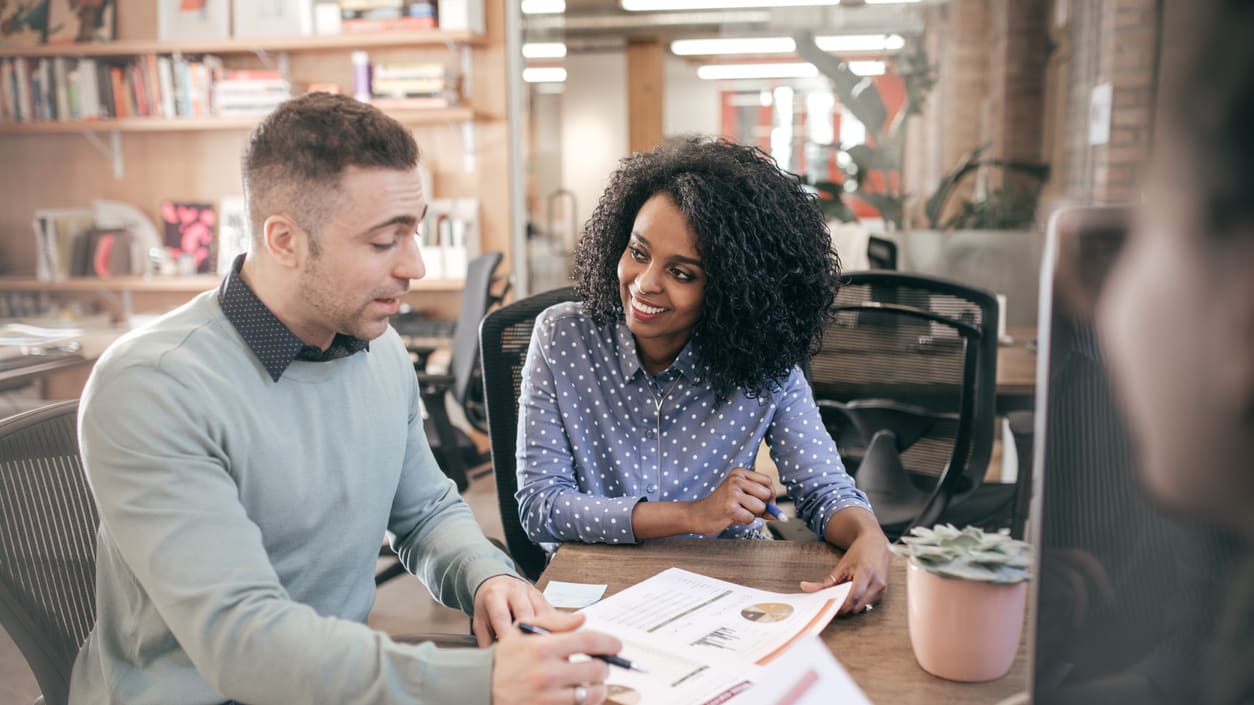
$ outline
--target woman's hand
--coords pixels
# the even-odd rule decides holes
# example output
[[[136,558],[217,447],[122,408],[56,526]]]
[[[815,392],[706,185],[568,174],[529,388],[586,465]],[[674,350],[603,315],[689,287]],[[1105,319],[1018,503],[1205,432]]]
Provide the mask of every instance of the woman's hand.
[[[825,579],[817,582],[801,581],[802,591],[812,592],[845,582],[851,582],[852,586],[845,601],[839,609],[838,614],[858,613],[879,601],[886,589],[891,560],[889,543],[872,514],[862,510],[851,508],[837,512],[829,522],[826,533],[827,540],[839,546],[844,543],[839,539],[852,536],[843,556]]]
[[[733,469],[719,486],[706,498],[691,503],[690,520],[692,524],[691,532],[704,535],[717,535],[730,526],[750,524],[766,512],[766,503],[774,498],[774,487],[770,476],[740,467]]]

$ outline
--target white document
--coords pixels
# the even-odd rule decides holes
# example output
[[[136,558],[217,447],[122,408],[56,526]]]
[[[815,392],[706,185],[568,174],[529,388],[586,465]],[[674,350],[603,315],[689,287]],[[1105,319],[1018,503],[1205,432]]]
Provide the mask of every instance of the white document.
[[[820,633],[837,613],[851,586],[844,584],[813,593],[777,593],[753,589],[673,567],[581,611],[588,617],[584,628],[610,633],[625,644],[620,655],[642,666],[648,673],[611,668],[608,683],[611,701],[665,705],[702,705],[721,701],[748,688],[761,677],[762,668],[776,660],[791,644]]]
[[[575,583],[550,580],[546,586],[543,594],[551,605],[558,608],[581,609],[589,606],[600,600],[607,588],[606,584],[597,584]]]
[[[834,657],[819,637],[810,637],[796,643],[777,659],[761,671],[759,684],[729,701],[728,705],[871,705],[870,701]]]

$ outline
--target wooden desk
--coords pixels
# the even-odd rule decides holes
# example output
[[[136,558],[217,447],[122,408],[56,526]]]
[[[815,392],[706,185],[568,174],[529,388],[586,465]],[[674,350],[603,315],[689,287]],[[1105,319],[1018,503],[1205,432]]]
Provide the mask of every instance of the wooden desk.
[[[1036,337],[1036,329],[1031,327],[1015,327],[1006,331],[1014,340],[1013,344],[999,346],[996,388],[998,414],[1002,415],[1015,410],[1031,410],[1034,405],[1036,378],[1037,355],[1035,348],[1029,349],[1026,345]]]
[[[675,539],[661,539],[634,546],[562,544],[537,585],[543,590],[549,580],[608,584],[607,594],[612,594],[672,566],[761,589],[782,592],[799,591],[798,581],[803,578],[818,580],[831,569],[840,553],[824,542]],[[880,605],[869,613],[833,621],[821,636],[840,662],[873,702],[882,705],[989,705],[1026,689],[1027,659],[1023,642],[1009,675],[997,681],[972,684],[957,683],[933,677],[918,666],[911,650],[907,626],[904,559],[894,557],[888,591]]]

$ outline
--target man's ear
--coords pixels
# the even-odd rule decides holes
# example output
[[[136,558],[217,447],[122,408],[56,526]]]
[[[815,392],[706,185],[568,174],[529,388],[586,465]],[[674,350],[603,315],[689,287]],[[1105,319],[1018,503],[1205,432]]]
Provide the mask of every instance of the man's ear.
[[[264,222],[262,228],[262,242],[270,257],[283,266],[295,269],[299,268],[304,259],[308,246],[307,240],[308,234],[296,224],[292,218],[284,213],[268,217]]]

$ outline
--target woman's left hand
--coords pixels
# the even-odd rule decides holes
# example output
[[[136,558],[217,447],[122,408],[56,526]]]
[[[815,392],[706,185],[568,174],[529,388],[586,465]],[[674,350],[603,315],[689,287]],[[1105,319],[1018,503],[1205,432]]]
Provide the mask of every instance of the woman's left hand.
[[[846,599],[838,611],[838,615],[861,612],[880,600],[886,589],[891,557],[888,542],[883,533],[878,531],[867,531],[854,540],[827,578],[819,582],[801,581],[802,591],[812,592],[848,581],[853,583]]]

